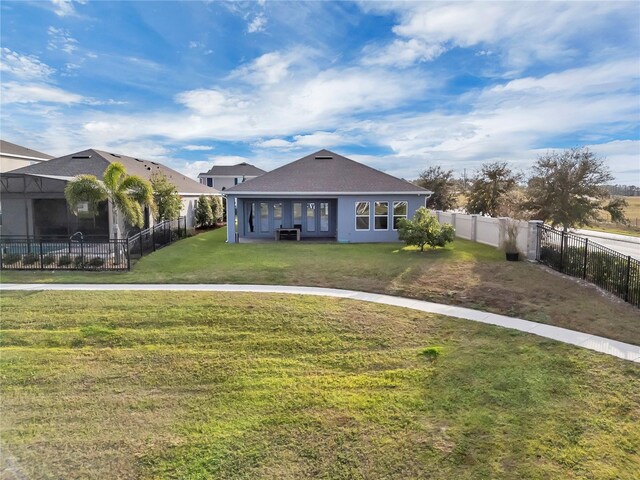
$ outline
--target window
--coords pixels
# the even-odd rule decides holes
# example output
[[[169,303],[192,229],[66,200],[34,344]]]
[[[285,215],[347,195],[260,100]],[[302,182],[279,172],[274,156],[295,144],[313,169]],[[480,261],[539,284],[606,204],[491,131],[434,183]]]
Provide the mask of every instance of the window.
[[[269,232],[269,207],[268,209],[269,204],[265,202],[266,203],[260,203],[260,232]]]
[[[316,228],[315,221],[315,203],[311,202],[310,202],[308,203],[307,204],[307,214],[306,221],[307,231],[310,232],[315,232]]]
[[[282,228],[283,209],[283,205],[281,202],[277,202],[273,204],[273,219],[274,229],[277,228]]]
[[[401,218],[407,218],[408,208],[408,202],[406,201],[393,202],[393,229],[396,230],[398,229],[398,223]]]
[[[356,202],[355,208],[356,220],[356,230],[370,230],[370,202]]]
[[[375,202],[374,207],[374,230],[388,230],[389,202]]]
[[[213,185],[213,180],[212,178],[208,178],[206,180],[207,182],[207,186],[212,187]]]
[[[302,204],[297,202],[293,204],[293,224],[294,228],[302,229]]]
[[[320,202],[320,232],[329,232],[329,202]]]

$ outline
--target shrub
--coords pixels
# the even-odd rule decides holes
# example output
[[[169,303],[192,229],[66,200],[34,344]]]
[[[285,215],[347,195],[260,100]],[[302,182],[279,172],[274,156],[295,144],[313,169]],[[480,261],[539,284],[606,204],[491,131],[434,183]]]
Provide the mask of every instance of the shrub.
[[[79,268],[83,268],[86,262],[86,259],[81,255],[79,255],[75,257],[73,261],[74,265]]]
[[[73,263],[71,257],[67,255],[63,255],[61,256],[60,256],[57,263],[59,267],[66,267],[72,264]]]
[[[402,219],[399,222],[399,239],[405,241],[407,245],[414,245],[419,247],[422,252],[426,244],[433,248],[438,247],[443,247],[448,243],[453,241],[455,237],[455,231],[452,225],[446,224],[442,225],[438,221],[425,207],[420,207],[416,212],[412,220]]]
[[[40,257],[38,254],[32,253],[28,253],[30,254],[25,254],[22,259],[23,266],[24,265],[32,265],[40,261]]]
[[[47,266],[51,265],[55,263],[55,258],[53,255],[49,254],[44,256],[43,255],[42,262],[43,266]]]
[[[201,195],[198,199],[194,214],[195,218],[195,222],[198,227],[205,227],[213,223],[214,220],[210,202],[205,195]]]
[[[98,268],[102,267],[105,263],[104,259],[100,257],[93,257],[92,259],[87,262],[87,266],[94,268]]]
[[[21,260],[22,256],[20,254],[14,253],[6,253],[2,258],[3,264],[6,265],[12,265],[16,263]]]

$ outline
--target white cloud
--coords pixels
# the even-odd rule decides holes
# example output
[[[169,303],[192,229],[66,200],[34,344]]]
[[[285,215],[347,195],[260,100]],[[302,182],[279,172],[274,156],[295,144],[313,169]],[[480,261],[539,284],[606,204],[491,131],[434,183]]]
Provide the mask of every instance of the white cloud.
[[[73,38],[67,30],[50,26],[48,29],[49,40],[48,45],[49,50],[61,50],[69,54],[73,54],[77,49],[77,40]]]
[[[443,2],[374,2],[360,4],[365,11],[379,11],[398,14],[399,21],[392,31],[406,42],[413,40],[419,43],[413,46],[396,41],[379,49],[378,54],[371,57],[392,62],[391,53],[400,54],[406,63],[413,56],[416,61],[429,60],[454,47],[492,46],[480,52],[500,52],[505,62],[513,68],[521,69],[535,60],[556,62],[560,59],[576,57],[578,53],[571,44],[576,38],[581,42],[588,41],[587,35],[597,39],[597,33],[609,31],[611,16],[630,23],[627,3],[623,2]],[[420,51],[428,52],[428,55],[419,55]]]
[[[384,65],[404,67],[409,66],[413,64],[432,60],[442,54],[447,49],[439,44],[429,44],[417,39],[401,40],[397,39],[381,48],[376,48],[368,47],[365,51],[365,56],[363,60],[363,64],[368,65]]]
[[[194,151],[209,151],[214,149],[214,147],[213,146],[205,145],[187,145],[182,147],[183,150]]]
[[[267,20],[264,14],[257,14],[251,21],[248,25],[247,28],[248,33],[256,33],[264,31],[266,28]]]
[[[12,82],[3,82],[1,86],[1,98],[3,104],[20,103],[40,103],[38,102],[67,104],[82,103],[86,100],[81,96],[50,85],[42,84],[28,84]]]
[[[35,56],[23,55],[4,47],[0,49],[0,70],[22,79],[38,79],[42,80],[46,79],[53,74],[55,70],[42,62]]]
[[[54,12],[60,17],[73,15],[76,13],[72,0],[51,0],[54,7]]]
[[[217,90],[197,89],[194,90],[183,92],[176,95],[175,100],[179,103],[200,114],[205,115],[214,115],[222,112],[227,104],[228,100],[225,94]]]
[[[211,168],[212,164],[208,161],[183,161],[179,162],[173,161],[170,166],[184,175],[188,177],[193,179],[197,179],[198,174],[206,172]]]
[[[239,78],[249,83],[260,85],[264,84],[268,85],[280,82],[288,75],[290,65],[297,60],[298,56],[297,52],[292,53],[285,55],[279,52],[271,52],[263,55],[246,65],[237,69],[231,73],[230,78]]]

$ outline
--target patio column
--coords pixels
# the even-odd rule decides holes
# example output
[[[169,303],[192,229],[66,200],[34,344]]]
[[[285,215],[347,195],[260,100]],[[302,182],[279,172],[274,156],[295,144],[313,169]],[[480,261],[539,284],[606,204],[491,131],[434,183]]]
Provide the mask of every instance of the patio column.
[[[239,199],[236,206],[236,201],[235,197],[231,196],[227,196],[226,200],[227,202],[227,208],[226,210],[227,216],[226,220],[227,224],[227,243],[236,243],[236,209],[241,207],[242,202]]]

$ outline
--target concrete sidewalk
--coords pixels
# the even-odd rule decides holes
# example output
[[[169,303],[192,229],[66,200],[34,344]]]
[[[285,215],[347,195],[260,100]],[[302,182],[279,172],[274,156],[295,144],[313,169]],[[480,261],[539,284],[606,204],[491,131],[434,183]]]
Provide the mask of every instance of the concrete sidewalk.
[[[37,291],[42,290],[69,291],[180,291],[225,292],[273,293],[324,296],[350,299],[396,306],[504,327],[513,329],[596,351],[634,362],[640,363],[640,346],[633,345],[588,334],[549,325],[477,310],[400,297],[346,290],[328,288],[270,285],[193,284],[0,284],[0,291],[13,290]]]

